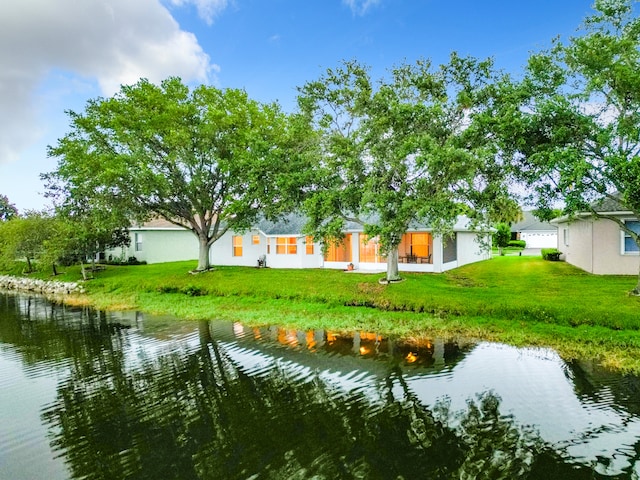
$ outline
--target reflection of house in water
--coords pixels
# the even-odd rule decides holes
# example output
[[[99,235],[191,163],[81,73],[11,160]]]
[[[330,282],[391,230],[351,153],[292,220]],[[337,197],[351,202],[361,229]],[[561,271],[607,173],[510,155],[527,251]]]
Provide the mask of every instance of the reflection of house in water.
[[[359,370],[384,376],[388,374],[390,366],[399,366],[407,373],[425,368],[451,368],[463,358],[473,345],[463,341],[451,342],[423,339],[410,340],[385,337],[373,332],[356,332],[352,335],[322,330],[300,331],[278,327],[248,328],[239,323],[212,321],[205,322],[214,340],[232,342],[241,347],[283,358],[314,368],[327,369],[338,371]],[[153,321],[145,323],[146,314],[132,311],[120,312],[98,312],[91,309],[76,309],[50,303],[42,296],[8,296],[14,304],[14,308],[29,319],[46,321],[58,318],[65,319],[64,328],[82,329],[89,325],[101,325],[106,334],[121,328],[135,327],[142,336],[164,341],[192,333],[194,324],[186,322],[177,322],[173,316],[152,316]]]
[[[275,326],[259,328],[248,328],[236,322],[231,329],[225,322],[211,322],[210,327],[213,339],[224,341],[233,341],[243,348],[254,349],[303,364],[313,368],[343,370],[350,368],[386,375],[389,370],[389,366],[402,368],[406,373],[419,372],[432,368],[438,370],[451,368],[460,361],[473,346],[473,343],[461,340],[448,342],[438,339],[400,339],[382,336],[373,332],[356,332],[352,335],[322,330],[299,331]]]

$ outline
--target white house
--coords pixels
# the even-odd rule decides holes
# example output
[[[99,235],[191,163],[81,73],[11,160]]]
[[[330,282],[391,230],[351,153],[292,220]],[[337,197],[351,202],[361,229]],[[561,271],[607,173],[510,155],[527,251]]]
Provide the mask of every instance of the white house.
[[[535,217],[531,211],[523,211],[523,219],[511,226],[512,240],[525,240],[527,248],[556,248],[558,240],[558,230],[556,226],[548,222],[544,222]]]
[[[565,217],[551,220],[558,228],[558,242],[557,247],[563,254],[561,258],[570,263],[588,272],[596,274],[612,274],[637,275],[640,268],[640,253],[637,245],[629,235],[625,233],[615,221],[599,217],[585,212],[573,219]],[[618,219],[623,222],[635,232],[640,232],[640,221],[630,211],[621,209],[619,202],[608,200],[599,204],[596,210]]]
[[[227,232],[210,247],[210,260],[212,265],[258,266],[258,259],[264,258],[268,267],[277,268],[322,268],[347,269],[350,263],[357,270],[386,270],[386,260],[380,252],[377,240],[367,238],[359,224],[349,224],[345,232],[345,239],[341,245],[331,245],[323,255],[322,245],[301,233],[305,218],[292,214],[278,222],[263,221],[245,233]],[[433,234],[428,227],[416,226],[404,234],[399,249],[399,271],[442,272],[470,263],[491,258],[487,247],[490,243],[488,234],[479,236],[477,232],[468,228],[466,219],[461,218],[454,227],[452,236],[444,238]],[[136,260],[156,263],[198,259],[198,241],[190,231],[163,220],[155,220],[130,229],[132,241],[130,247],[106,252],[107,256],[126,259],[135,255]]]

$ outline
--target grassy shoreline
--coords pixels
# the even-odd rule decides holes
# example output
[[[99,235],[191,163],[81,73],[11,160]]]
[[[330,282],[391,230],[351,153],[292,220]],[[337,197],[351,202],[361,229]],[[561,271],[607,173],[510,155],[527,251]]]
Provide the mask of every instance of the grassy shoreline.
[[[589,359],[620,372],[640,374],[640,299],[626,294],[635,284],[635,278],[627,276],[593,276],[562,262],[548,262],[536,257],[505,256],[459,268],[444,274],[405,274],[405,282],[389,286],[378,285],[378,275],[314,269],[300,270],[260,269],[241,267],[218,267],[213,271],[196,275],[189,274],[193,261],[139,266],[109,266],[85,285],[86,294],[80,297],[70,297],[65,300],[107,310],[136,309],[150,313],[169,314],[187,320],[220,318],[239,321],[249,325],[275,324],[302,330],[319,328],[337,331],[373,331],[384,335],[462,337],[503,342],[518,346],[548,347],[556,349],[563,357]],[[70,267],[65,274],[56,278],[62,281],[73,281],[79,278],[78,270]]]

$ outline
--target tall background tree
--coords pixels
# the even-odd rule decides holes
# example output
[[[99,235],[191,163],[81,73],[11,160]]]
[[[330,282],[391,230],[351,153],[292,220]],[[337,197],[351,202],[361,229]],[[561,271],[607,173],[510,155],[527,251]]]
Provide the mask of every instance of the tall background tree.
[[[506,223],[498,223],[495,228],[496,229],[493,235],[493,242],[494,246],[498,247],[499,251],[499,255],[504,255],[503,248],[509,246],[509,242],[511,238],[511,227]]]
[[[18,216],[18,211],[15,205],[11,204],[7,196],[0,194],[0,221],[6,221]]]
[[[71,131],[48,151],[50,156],[60,159],[55,172],[44,175],[50,194],[59,197],[58,204],[77,203],[120,212],[132,220],[142,221],[156,216],[190,230],[199,240],[199,256],[197,270],[202,271],[210,268],[209,249],[227,230],[242,230],[250,227],[260,215],[275,216],[284,208],[293,181],[302,169],[294,160],[298,151],[294,148],[298,131],[276,104],[262,104],[250,99],[244,91],[201,86],[191,90],[177,78],[169,78],[157,86],[143,79],[133,86],[125,86],[112,98],[90,100],[82,114],[70,112]]]
[[[563,213],[571,217],[586,211],[595,218],[606,218],[614,222],[640,246],[640,235],[617,217],[609,215],[597,206],[605,202],[615,202],[619,210],[630,211],[640,219],[640,20],[634,12],[632,0],[595,0],[595,13],[586,18],[581,34],[564,41],[557,39],[550,50],[535,54],[530,57],[524,78],[504,91],[504,96],[499,104],[502,110],[497,116],[507,152],[513,159],[516,172],[527,185],[529,200],[543,217],[551,218],[555,205],[564,204]],[[640,294],[640,275],[633,293]]]
[[[507,189],[507,171],[500,163],[495,138],[487,134],[483,117],[493,98],[494,85],[500,78],[489,61],[481,61],[452,54],[448,64],[434,68],[428,60],[395,68],[389,81],[372,82],[367,68],[355,62],[348,62],[300,88],[299,108],[315,129],[317,142],[313,184],[308,190],[302,208],[310,218],[306,231],[328,243],[340,241],[346,222],[353,221],[362,225],[368,238],[378,237],[382,251],[387,257],[387,281],[398,280],[398,248],[403,234],[415,223],[426,223],[438,234],[448,234],[460,215],[468,215],[472,226],[486,232],[498,221],[509,220],[518,210]]]
[[[9,270],[16,261],[23,261],[27,264],[23,273],[31,273],[36,270],[36,264],[43,264],[48,261],[46,242],[56,234],[56,220],[50,212],[27,211],[23,216],[13,218],[5,222],[0,222],[0,264]]]

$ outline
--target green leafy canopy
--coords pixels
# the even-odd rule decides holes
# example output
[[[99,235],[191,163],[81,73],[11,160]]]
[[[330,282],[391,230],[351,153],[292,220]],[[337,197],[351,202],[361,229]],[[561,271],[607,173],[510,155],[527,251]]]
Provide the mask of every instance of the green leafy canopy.
[[[313,165],[313,181],[302,206],[310,219],[306,230],[327,242],[340,240],[347,221],[359,222],[368,236],[376,236],[389,259],[387,276],[390,281],[397,277],[397,264],[393,260],[402,237],[412,223],[426,223],[437,233],[449,233],[460,215],[466,214],[474,227],[487,227],[518,210],[507,190],[508,178],[497,154],[497,144],[486,129],[486,116],[493,98],[494,84],[500,77],[489,61],[481,61],[452,54],[448,64],[435,67],[427,61],[395,67],[388,80],[372,81],[368,68],[354,61],[346,62],[336,69],[329,69],[323,77],[302,86],[298,100],[301,112],[316,131],[315,153],[317,158]]]
[[[57,195],[64,204],[79,204],[119,213],[125,218],[142,221],[156,216],[191,230],[198,239],[200,247],[198,270],[209,269],[209,247],[227,231],[247,229],[259,215],[274,216],[282,211],[295,191],[294,182],[301,169],[294,159],[303,157],[295,147],[299,133],[294,123],[276,104],[262,104],[250,99],[245,91],[234,89],[221,90],[214,87],[202,85],[191,90],[177,78],[169,78],[157,86],[144,79],[131,86],[125,86],[112,98],[90,100],[82,114],[70,112],[71,131],[48,151],[50,155],[59,159],[57,170],[45,176],[51,195]]]

